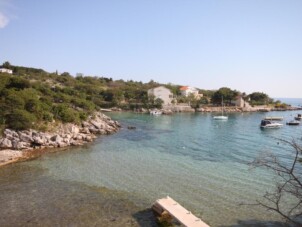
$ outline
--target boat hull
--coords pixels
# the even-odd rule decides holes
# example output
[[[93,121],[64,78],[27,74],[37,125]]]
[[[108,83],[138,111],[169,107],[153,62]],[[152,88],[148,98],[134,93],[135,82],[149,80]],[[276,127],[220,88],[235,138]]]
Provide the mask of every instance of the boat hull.
[[[295,121],[291,121],[286,123],[288,125],[296,126],[300,124],[300,122],[296,120]]]
[[[214,116],[213,119],[218,120],[228,120],[228,117],[226,116]]]

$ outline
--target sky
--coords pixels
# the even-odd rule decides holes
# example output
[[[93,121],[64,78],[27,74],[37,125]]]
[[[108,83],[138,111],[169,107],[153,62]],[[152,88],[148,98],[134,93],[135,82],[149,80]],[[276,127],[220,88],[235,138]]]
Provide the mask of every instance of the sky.
[[[302,98],[302,0],[105,0],[62,0],[0,0],[0,64],[7,61],[14,65],[42,68],[49,72],[68,72],[74,75],[81,72],[85,75],[110,77],[116,80],[120,79],[147,82],[152,79],[157,82],[191,86],[210,90],[228,87],[248,94],[254,92],[263,92],[272,97]]]

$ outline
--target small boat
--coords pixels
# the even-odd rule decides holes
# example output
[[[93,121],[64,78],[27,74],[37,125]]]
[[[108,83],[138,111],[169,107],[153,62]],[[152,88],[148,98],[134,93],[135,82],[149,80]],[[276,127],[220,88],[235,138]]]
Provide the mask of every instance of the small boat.
[[[228,120],[228,116],[224,116],[223,113],[223,96],[222,98],[222,102],[221,106],[222,104],[221,111],[221,115],[215,116],[214,115],[213,119],[218,120]]]
[[[214,116],[213,119],[220,120],[228,120],[228,116],[224,116],[222,115],[220,116]]]
[[[296,120],[292,120],[286,123],[288,125],[299,125],[300,123],[300,121]]]
[[[162,111],[155,109],[153,110],[151,110],[150,113],[152,115],[161,115],[162,113]]]
[[[260,126],[260,127],[264,129],[267,128],[279,128],[283,126],[283,124],[275,122],[268,120],[262,120]]]
[[[298,114],[296,118],[295,116],[295,120],[297,120],[301,121],[302,119],[302,115],[300,114]]]
[[[283,117],[275,116],[268,116],[263,119],[265,120],[278,121],[282,121],[283,119]]]

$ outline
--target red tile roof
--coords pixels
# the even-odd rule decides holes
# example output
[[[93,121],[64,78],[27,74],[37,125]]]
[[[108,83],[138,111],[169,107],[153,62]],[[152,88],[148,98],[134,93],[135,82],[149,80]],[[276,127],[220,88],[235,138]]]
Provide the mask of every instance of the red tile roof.
[[[183,86],[179,88],[181,89],[179,90],[184,90],[182,91],[187,90],[190,88],[187,86]]]

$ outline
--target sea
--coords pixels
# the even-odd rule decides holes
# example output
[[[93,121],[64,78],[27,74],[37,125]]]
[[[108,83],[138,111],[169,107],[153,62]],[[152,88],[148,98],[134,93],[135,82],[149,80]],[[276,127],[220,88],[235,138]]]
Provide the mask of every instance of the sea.
[[[231,113],[227,121],[214,120],[212,113],[180,113],[169,116],[165,115],[155,116],[125,112],[108,114],[123,125],[117,134],[99,137],[95,142],[79,147],[54,150],[35,159],[0,168],[0,226],[157,226],[150,208],[156,200],[167,196],[171,197],[205,222],[212,226],[282,226],[282,220],[279,215],[254,204],[258,201],[264,201],[263,195],[274,190],[279,179],[274,173],[262,168],[253,168],[252,162],[266,154],[273,154],[284,164],[291,165],[293,158],[293,149],[279,140],[295,140],[301,144],[302,126],[289,126],[284,123],[293,119],[300,111],[283,111],[285,112],[251,113]],[[279,129],[261,130],[259,126],[261,119],[267,116],[284,116],[283,127]],[[130,130],[127,126],[134,126],[135,130]]]
[[[302,98],[272,98],[276,101],[279,100],[283,103],[289,104],[290,105],[294,107],[302,107]]]

